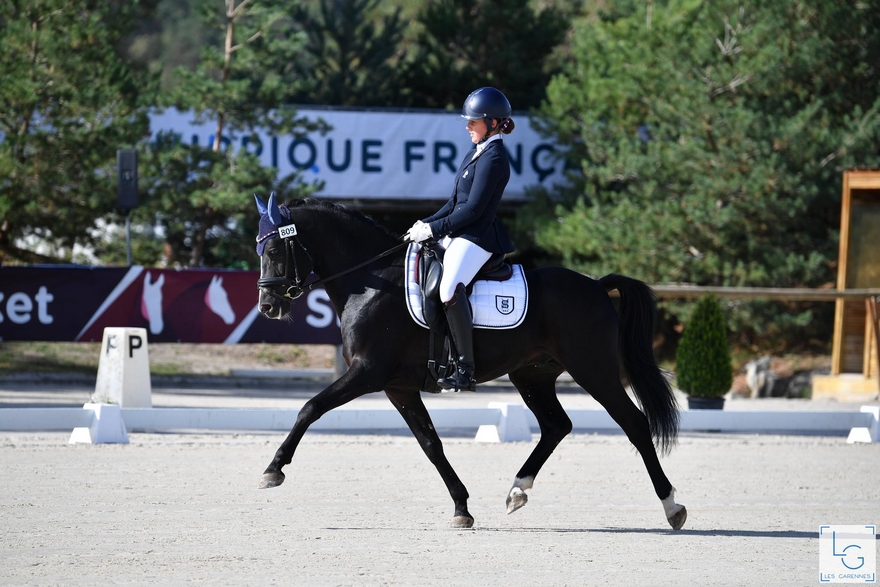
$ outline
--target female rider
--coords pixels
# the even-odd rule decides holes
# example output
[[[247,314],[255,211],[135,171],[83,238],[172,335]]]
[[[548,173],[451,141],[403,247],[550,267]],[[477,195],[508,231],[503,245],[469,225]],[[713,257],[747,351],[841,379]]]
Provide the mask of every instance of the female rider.
[[[502,92],[492,87],[483,87],[472,92],[464,102],[461,116],[467,120],[467,129],[475,146],[465,157],[457,172],[452,196],[436,213],[415,223],[407,232],[406,238],[414,243],[436,238],[446,248],[439,291],[458,358],[455,373],[440,379],[437,384],[444,389],[475,391],[472,313],[465,289],[493,253],[510,254],[514,247],[506,230],[496,216],[499,203],[510,176],[510,163],[500,135],[512,133],[514,126],[509,102]]]

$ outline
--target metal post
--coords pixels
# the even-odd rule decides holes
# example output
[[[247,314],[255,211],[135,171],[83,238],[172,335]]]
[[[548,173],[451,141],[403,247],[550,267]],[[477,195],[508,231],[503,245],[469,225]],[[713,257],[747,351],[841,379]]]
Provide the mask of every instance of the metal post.
[[[137,152],[133,150],[119,149],[117,153],[117,169],[118,175],[117,206],[126,213],[125,231],[126,235],[126,257],[128,266],[132,265],[130,226],[130,214],[132,209],[138,207],[138,175]]]
[[[125,230],[126,242],[126,253],[127,265],[130,266],[132,265],[131,238],[130,233],[130,210],[126,214]]]

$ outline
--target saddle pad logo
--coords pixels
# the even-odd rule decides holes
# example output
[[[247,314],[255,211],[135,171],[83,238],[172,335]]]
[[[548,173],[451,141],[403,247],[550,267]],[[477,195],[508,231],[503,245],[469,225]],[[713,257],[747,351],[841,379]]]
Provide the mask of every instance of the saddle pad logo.
[[[505,296],[495,295],[495,306],[497,311],[503,315],[507,315],[513,312],[514,308],[514,302],[515,298],[512,296]]]

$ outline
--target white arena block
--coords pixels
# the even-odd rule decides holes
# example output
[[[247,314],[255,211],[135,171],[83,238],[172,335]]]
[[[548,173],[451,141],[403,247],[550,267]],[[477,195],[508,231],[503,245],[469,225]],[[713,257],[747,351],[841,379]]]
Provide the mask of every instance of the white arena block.
[[[95,389],[92,400],[101,403],[108,403],[127,408],[152,408],[149,360],[147,344],[147,331],[143,328],[104,328],[103,339]]]
[[[870,425],[866,427],[855,427],[851,429],[847,439],[847,443],[873,443],[880,442],[880,406],[862,406],[860,411],[871,415]]]
[[[94,444],[113,443],[129,444],[127,432],[122,416],[121,408],[116,405],[88,403],[83,406],[84,410],[89,410],[93,412],[92,423],[87,427],[75,427],[69,440],[69,444],[84,443]]]
[[[475,438],[476,442],[504,442],[531,441],[532,437],[530,428],[528,423],[526,409],[520,404],[497,402],[488,403],[488,408],[500,410],[500,417],[497,425],[481,425]]]
[[[477,442],[484,443],[500,443],[501,441],[497,425],[480,425],[474,440]]]

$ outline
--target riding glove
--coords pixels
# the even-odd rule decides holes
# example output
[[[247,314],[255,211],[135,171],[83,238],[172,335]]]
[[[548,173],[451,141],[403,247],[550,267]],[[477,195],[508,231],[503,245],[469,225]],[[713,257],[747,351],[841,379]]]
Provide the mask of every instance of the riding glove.
[[[411,242],[421,242],[433,238],[433,234],[430,225],[419,220],[408,230],[405,236],[405,239]]]

